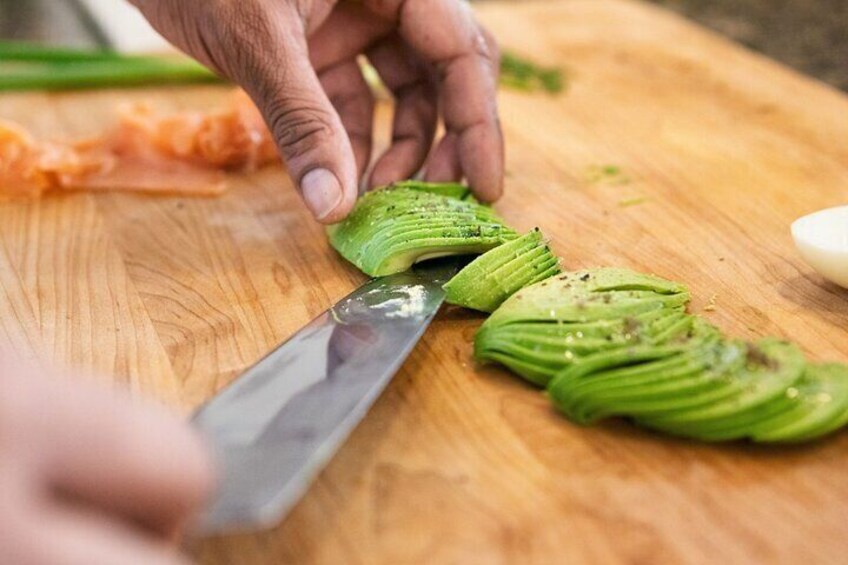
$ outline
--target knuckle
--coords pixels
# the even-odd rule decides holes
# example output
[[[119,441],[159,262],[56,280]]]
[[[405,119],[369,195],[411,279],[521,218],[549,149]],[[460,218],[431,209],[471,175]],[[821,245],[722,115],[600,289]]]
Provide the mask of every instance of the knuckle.
[[[176,15],[175,19],[189,51],[226,76],[238,82],[249,82],[263,76],[269,66],[269,62],[276,58],[273,48],[277,43],[269,10],[263,1],[237,2],[226,0],[209,0],[189,9],[184,6],[173,10]]]
[[[500,46],[495,38],[488,33],[484,31],[484,33],[488,47],[489,57],[493,63],[497,63],[499,65],[501,55],[501,51]]]
[[[271,104],[266,110],[271,131],[284,154],[288,159],[292,159],[314,150],[329,140],[333,136],[332,117],[327,111],[313,103],[305,101],[288,100],[285,104]]]
[[[476,54],[491,64],[493,64],[499,61],[499,51],[496,41],[482,28],[480,28],[475,42]]]
[[[215,11],[205,11],[205,17],[198,35],[201,39],[205,38],[204,32],[210,34],[209,39],[201,42],[203,50],[214,60],[216,65],[228,75],[240,81],[245,77],[260,76],[259,62],[263,52],[261,45],[269,34],[265,20],[252,2],[226,2]]]
[[[201,62],[228,76],[228,69],[222,63],[219,50],[216,46],[221,44],[220,37],[231,19],[227,13],[227,3],[220,0],[211,0],[199,3],[188,3],[177,0],[132,0],[155,29],[177,46],[196,58]]]
[[[304,23],[306,28],[312,30],[320,24],[333,9],[338,0],[289,0],[290,4],[298,18]]]

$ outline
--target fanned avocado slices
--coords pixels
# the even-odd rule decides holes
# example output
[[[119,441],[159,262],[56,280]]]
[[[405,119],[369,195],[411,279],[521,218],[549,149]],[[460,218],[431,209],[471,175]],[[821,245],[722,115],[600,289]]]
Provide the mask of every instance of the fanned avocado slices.
[[[578,363],[558,374],[549,384],[548,393],[557,408],[575,422],[586,424],[608,417],[619,416],[632,418],[641,425],[673,435],[709,441],[723,441],[748,438],[758,441],[784,442],[808,439],[829,433],[848,422],[848,368],[834,364],[807,369],[803,356],[795,345],[769,337],[755,344],[721,339],[716,330],[678,341],[679,350],[666,356],[669,347],[657,347],[654,359],[647,356],[635,363],[607,361],[603,370],[586,370],[582,363]]]
[[[809,365],[796,345],[770,337],[753,343],[723,338],[720,331],[703,319],[685,313],[690,292],[679,283],[625,269],[603,268],[563,273],[538,228],[520,237],[490,209],[476,201],[467,185],[403,181],[364,195],[346,221],[327,229],[332,246],[368,275],[380,276],[407,270],[414,262],[446,255],[483,253],[445,285],[448,302],[493,313],[475,335],[474,352],[479,361],[501,363],[532,383],[544,387],[556,408],[578,424],[589,424],[608,417],[626,417],[645,427],[673,435],[707,441],[750,440],[766,443],[787,443],[813,440],[848,425],[848,366],[837,364]]]
[[[579,360],[556,375],[548,385],[547,392],[556,407],[576,423],[587,424],[608,416],[632,416],[636,414],[650,414],[678,403],[684,406],[692,402],[689,395],[702,391],[707,384],[698,378],[687,378],[712,373],[719,369],[741,363],[745,356],[736,348],[723,342],[717,329],[702,320],[690,317],[693,324],[689,332],[665,344],[645,344],[616,350],[610,354],[598,354]]]
[[[345,220],[328,228],[330,243],[340,254],[369,276],[383,276],[407,270],[416,262],[440,256],[483,253],[519,236],[515,231],[505,225],[492,209],[475,201],[466,187],[453,183],[428,183],[409,181],[369,192],[361,198],[352,212]]]
[[[795,384],[787,389],[783,395],[772,403],[773,407],[771,414],[762,419],[751,427],[751,436],[754,440],[762,442],[795,442],[811,440],[828,434],[844,426],[848,421],[848,366],[831,363],[820,365],[809,365],[801,379]]]
[[[673,435],[707,441],[746,439],[761,442],[798,442],[820,437],[848,424],[848,367],[840,364],[808,365],[796,345],[771,337],[752,343],[724,338],[719,330],[701,318],[684,313],[689,296],[687,289],[678,283],[622,269],[604,268],[562,274],[518,291],[498,308],[475,335],[475,355],[480,361],[501,363],[531,382],[544,387],[555,406],[575,423],[589,424],[608,417],[626,417],[646,427]]]
[[[520,289],[551,277],[561,272],[558,259],[552,253],[539,229],[537,228],[528,233],[487,252],[470,263],[448,282],[444,286],[447,302],[453,304],[485,312],[492,312],[505,300]]]
[[[569,272],[526,288],[515,294],[494,312],[486,324],[493,325],[523,321],[546,321],[558,323],[619,319],[661,309],[682,307],[689,301],[689,293],[685,286],[657,277],[619,268],[599,268],[573,272]]]
[[[394,188],[403,188],[426,192],[460,200],[467,200],[476,202],[471,190],[466,184],[450,182],[441,183],[437,183],[414,180],[398,181],[390,186]]]
[[[682,311],[690,295],[684,286],[667,280],[622,269],[603,268],[562,274],[525,288],[506,300],[482,326],[475,336],[475,357],[479,360],[501,363],[536,385],[545,386],[555,374],[583,358],[604,359],[616,351],[628,353],[636,346],[669,342],[691,330],[692,319]]]
[[[691,396],[692,405],[679,409],[639,418],[639,423],[669,433],[709,441],[722,441],[750,437],[753,429],[760,421],[772,415],[775,410],[775,401],[779,401],[801,378],[806,368],[806,362],[800,350],[793,344],[772,338],[767,338],[756,343],[740,344],[740,350],[744,352],[743,363],[711,376],[712,384],[701,392]],[[718,399],[715,395],[717,389],[724,393]]]

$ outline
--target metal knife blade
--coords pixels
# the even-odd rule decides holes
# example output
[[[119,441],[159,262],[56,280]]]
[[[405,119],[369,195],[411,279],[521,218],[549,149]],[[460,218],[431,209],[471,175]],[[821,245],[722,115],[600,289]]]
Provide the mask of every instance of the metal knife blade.
[[[221,474],[217,496],[195,524],[194,534],[206,535],[274,526],[305,492],[311,482],[370,408],[422,335],[444,300],[442,285],[460,268],[461,260],[443,259],[426,262],[408,272],[371,280],[327,310],[253,366],[195,413],[193,423],[210,441],[220,458]]]

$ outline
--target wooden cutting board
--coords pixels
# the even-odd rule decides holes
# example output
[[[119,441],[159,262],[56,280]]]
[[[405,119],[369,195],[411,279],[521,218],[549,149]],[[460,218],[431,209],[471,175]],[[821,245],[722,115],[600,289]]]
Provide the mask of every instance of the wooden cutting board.
[[[566,65],[571,86],[564,96],[503,92],[500,102],[508,149],[508,192],[497,208],[518,229],[542,226],[569,268],[614,264],[657,273],[692,285],[694,313],[713,300],[716,310],[702,313],[731,334],[750,338],[771,334],[795,339],[813,359],[848,361],[848,293],[826,283],[801,262],[789,239],[789,222],[803,214],[848,200],[848,98],[651,6],[622,0],[576,0],[559,2],[481,5],[478,13],[505,45],[547,63]],[[811,446],[779,449],[739,445],[710,446],[663,438],[620,422],[582,429],[555,415],[541,393],[499,369],[474,367],[471,338],[482,317],[459,309],[445,309],[370,413],[286,521],[273,532],[208,541],[196,549],[201,562],[211,564],[306,563],[844,563],[848,541],[848,432]],[[112,194],[66,196],[0,207],[0,337],[3,345],[79,372],[99,374],[188,411],[364,279],[330,250],[319,226],[310,220],[282,170],[272,169],[236,181],[231,191],[217,199],[154,198]],[[205,107],[221,102],[220,88],[53,95],[20,95],[0,97],[0,116],[20,120],[46,136],[97,131],[112,119],[114,104],[128,98],[152,99],[166,107]],[[389,110],[382,108],[379,126],[384,141]],[[611,165],[622,171],[612,179],[597,172]]]

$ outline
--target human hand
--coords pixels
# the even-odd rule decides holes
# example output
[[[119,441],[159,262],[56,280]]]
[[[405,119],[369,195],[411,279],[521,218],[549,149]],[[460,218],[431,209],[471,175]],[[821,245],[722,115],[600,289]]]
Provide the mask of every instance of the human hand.
[[[481,200],[492,201],[501,196],[503,177],[503,142],[497,115],[496,90],[499,56],[493,38],[477,23],[464,0],[156,0],[131,0],[159,32],[181,49],[242,86],[259,107],[308,208],[318,220],[330,224],[346,217],[356,201],[359,181],[371,158],[374,100],[355,60],[362,53],[370,60],[396,99],[392,144],[376,163],[369,184],[378,185],[410,177],[426,163],[426,179],[436,181],[457,180],[464,176]],[[440,113],[446,132],[434,150],[430,152]]]
[[[83,382],[71,383],[43,378],[25,370],[4,367],[0,372],[0,563],[35,565],[179,565],[185,563],[172,546],[173,539],[190,514],[204,500],[212,485],[212,475],[207,457],[201,445],[180,420],[161,409],[134,402],[118,394]]]

